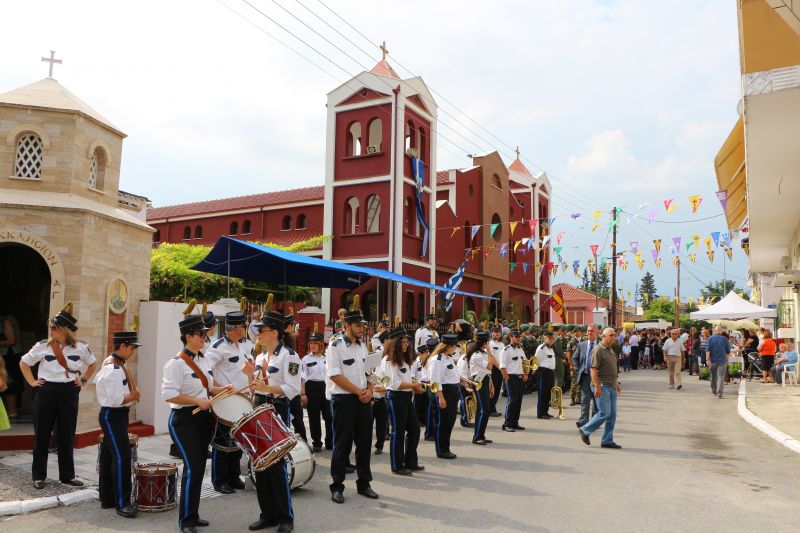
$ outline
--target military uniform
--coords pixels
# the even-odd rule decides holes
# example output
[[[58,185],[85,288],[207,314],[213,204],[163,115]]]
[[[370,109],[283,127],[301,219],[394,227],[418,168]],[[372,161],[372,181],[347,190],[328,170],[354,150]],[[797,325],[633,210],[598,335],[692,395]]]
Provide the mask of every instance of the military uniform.
[[[554,373],[554,386],[564,389],[563,388],[564,379],[566,371],[564,360],[567,342],[566,340],[560,332],[556,333],[555,342],[553,346],[553,349],[556,355],[556,359]]]

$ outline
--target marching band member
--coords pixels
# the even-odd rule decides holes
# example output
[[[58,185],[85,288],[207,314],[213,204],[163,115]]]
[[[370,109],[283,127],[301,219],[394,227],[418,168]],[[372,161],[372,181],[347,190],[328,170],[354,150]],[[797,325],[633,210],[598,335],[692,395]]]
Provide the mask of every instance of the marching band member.
[[[425,369],[425,363],[428,353],[427,344],[416,348],[416,357],[411,367],[411,378],[420,381],[427,381],[427,375]],[[423,388],[421,392],[414,391],[412,400],[413,402],[418,424],[420,427],[425,426],[427,411],[428,409],[427,394]]]
[[[34,441],[32,471],[33,486],[38,489],[44,488],[47,471],[47,461],[49,440],[55,426],[57,434],[59,477],[61,483],[81,487],[84,483],[75,477],[73,446],[81,387],[92,377],[96,367],[96,360],[86,343],[76,339],[77,319],[66,310],[62,310],[59,314],[51,319],[49,325],[49,338],[34,345],[28,353],[21,358],[20,367],[23,376],[30,386],[38,389],[33,399],[34,431]],[[31,367],[39,362],[37,380],[33,377]],[[88,365],[85,377],[81,375],[82,365]]]
[[[298,355],[284,344],[287,340],[285,317],[280,313],[271,311],[264,314],[254,325],[258,330],[257,343],[264,347],[264,352],[257,356],[255,363],[254,396],[254,405],[259,405],[270,402],[283,422],[289,427],[290,410],[289,399],[298,395],[300,390],[300,371],[301,361]],[[249,530],[257,530],[277,525],[279,533],[293,531],[294,514],[285,461],[278,461],[269,467],[255,473],[257,497],[260,510],[260,519],[249,525]]]
[[[225,335],[213,343],[204,354],[205,367],[213,377],[215,384],[223,387],[229,384],[236,390],[245,389],[253,378],[243,370],[243,363],[252,360],[253,343],[247,338],[246,327],[246,316],[243,311],[225,313]],[[241,480],[240,462],[242,455],[242,450],[229,452],[221,451],[214,447],[212,451],[212,484],[215,490],[224,494],[234,493],[234,489],[244,489],[244,484]],[[218,425],[219,434],[214,435],[215,442],[223,445],[230,440],[229,429]]]
[[[124,517],[136,517],[137,509],[131,505],[131,462],[128,429],[130,403],[139,400],[140,392],[135,385],[125,364],[133,355],[135,350],[140,346],[136,332],[114,332],[113,337],[113,352],[104,362],[96,377],[96,395],[101,408],[99,414],[99,421],[104,437],[100,452],[99,469],[99,495],[102,508],[116,508],[116,513]]]
[[[304,380],[304,388],[307,402],[306,407],[308,415],[311,437],[313,446],[312,451],[316,453],[321,451],[323,443],[321,432],[320,415],[325,423],[325,436],[324,443],[325,449],[329,450],[333,448],[330,405],[325,393],[325,368],[324,337],[316,331],[309,336],[308,342],[309,352],[301,361],[301,374]]]
[[[426,403],[427,407],[425,415],[425,426],[424,439],[427,441],[435,441],[436,429],[438,425],[437,405],[438,401],[438,397],[429,389],[426,393]],[[427,348],[427,353],[421,369],[421,373],[424,378],[422,381],[432,382],[430,375],[430,368],[431,356],[434,349],[440,344],[439,339],[433,337],[428,339],[426,344]]]
[[[412,405],[412,392],[421,392],[423,387],[420,383],[412,383],[411,367],[413,363],[412,356],[411,340],[403,328],[398,328],[402,331],[393,331],[390,335],[391,340],[386,348],[386,356],[383,361],[383,374],[389,378],[386,395],[391,422],[390,451],[392,473],[405,476],[412,475],[412,471],[419,471],[425,468],[418,464],[417,448],[419,440],[419,425]]]
[[[207,449],[211,439],[212,423],[209,395],[217,394],[225,390],[232,390],[230,384],[224,388],[214,386],[211,375],[202,364],[198,364],[208,331],[202,317],[198,315],[191,315],[179,322],[180,335],[184,348],[177,356],[167,361],[163,368],[162,397],[173,408],[168,423],[171,436],[184,462],[184,468],[181,483],[179,510],[179,526],[184,533],[196,533],[196,527],[208,526],[208,521],[199,518],[199,501],[207,454]],[[195,407],[202,409],[198,414],[192,414]]]
[[[372,411],[375,427],[375,433],[374,454],[379,455],[383,453],[383,448],[388,432],[388,410],[385,398],[385,392],[373,390]],[[373,371],[376,376],[380,378],[384,377],[383,363],[386,357],[386,352],[391,334],[388,333],[379,335],[379,344],[373,346],[377,353],[381,353],[381,361]],[[406,330],[402,330],[404,335]]]
[[[503,382],[503,376],[499,369],[500,362],[500,358],[506,345],[502,342],[502,325],[496,324],[491,327],[491,339],[489,343],[487,351],[492,359],[491,379],[494,389],[497,393],[490,397],[489,402],[489,416],[500,416],[496,406],[500,393]]]
[[[200,352],[204,354],[211,346],[212,340],[216,334],[218,322],[213,312],[205,310],[205,303],[203,306],[203,311],[201,316],[206,329],[203,349]]]
[[[551,390],[554,384],[554,373],[556,366],[556,353],[553,347],[554,343],[554,334],[551,330],[543,333],[544,343],[539,345],[535,354],[539,362],[539,366],[535,376],[538,381],[538,391],[537,418],[542,419],[554,418],[548,413],[551,399]]]
[[[508,401],[505,412],[505,419],[501,430],[506,431],[524,430],[525,428],[519,425],[522,398],[523,384],[528,378],[527,374],[523,374],[522,360],[525,356],[521,343],[520,331],[512,329],[510,333],[510,344],[505,347],[500,359],[500,367],[508,393]]]
[[[373,391],[366,378],[364,364],[366,356],[366,348],[361,342],[364,326],[364,320],[355,301],[354,310],[345,313],[344,317],[343,334],[335,339],[329,347],[326,363],[327,376],[332,382],[334,445],[331,462],[331,472],[332,482],[330,486],[332,500],[337,503],[344,503],[344,483],[349,453],[355,441],[355,446],[357,481],[357,493],[371,499],[378,499],[378,494],[369,486],[372,479],[370,467],[370,452],[372,432],[372,413],[370,403]]]
[[[388,332],[389,325],[389,321],[385,319],[385,314],[384,319],[377,324],[376,331],[372,337],[371,340],[372,349],[376,351],[379,350],[383,350],[383,341],[380,337],[384,332]]]
[[[414,347],[417,348],[426,343],[428,339],[434,338],[438,340],[439,336],[436,330],[437,319],[434,314],[430,314],[425,317],[425,325],[424,325],[416,330],[414,338]]]
[[[476,341],[470,346],[465,357],[469,363],[469,371],[472,380],[482,384],[479,391],[477,389],[478,410],[472,443],[479,445],[485,445],[493,442],[485,438],[485,432],[488,424],[489,406],[490,398],[495,395],[494,383],[492,379],[493,357],[488,353],[489,333],[484,331],[479,331],[476,336]]]
[[[469,422],[466,406],[466,398],[471,395],[472,391],[468,389],[462,384],[459,385],[460,403],[460,423],[462,427],[474,428],[474,423]],[[465,355],[457,359],[456,365],[460,378],[464,380],[470,380],[469,365],[469,360]],[[457,354],[454,354],[454,359]]]
[[[297,394],[293,397],[289,398],[290,406],[290,417],[291,425],[296,433],[306,442],[308,441],[303,416],[303,408],[302,399],[303,389],[302,382]],[[290,308],[290,314],[285,316],[284,319],[286,326],[284,330],[283,340],[284,346],[295,352],[297,347],[296,338],[295,322],[292,308]]]
[[[452,357],[455,351],[458,338],[457,334],[443,334],[441,341],[431,353],[428,363],[428,368],[431,382],[440,385],[435,397],[435,407],[437,415],[437,427],[435,433],[436,451],[437,457],[445,459],[454,459],[458,457],[450,451],[450,439],[456,416],[456,407],[458,399],[458,388],[460,380]]]

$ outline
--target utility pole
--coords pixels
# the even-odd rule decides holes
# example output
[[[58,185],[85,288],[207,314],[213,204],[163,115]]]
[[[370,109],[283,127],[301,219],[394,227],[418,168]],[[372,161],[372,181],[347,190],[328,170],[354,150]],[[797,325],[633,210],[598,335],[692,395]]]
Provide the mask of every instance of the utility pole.
[[[617,254],[617,226],[616,222],[617,218],[617,212],[616,207],[612,207],[611,215],[612,217],[612,239],[611,248],[612,252],[611,256],[612,260],[612,276],[610,294],[610,324],[612,327],[616,327],[616,305],[617,301],[616,290]]]
[[[676,271],[677,275],[676,285],[675,300],[674,323],[674,327],[680,327],[680,263],[678,259]]]

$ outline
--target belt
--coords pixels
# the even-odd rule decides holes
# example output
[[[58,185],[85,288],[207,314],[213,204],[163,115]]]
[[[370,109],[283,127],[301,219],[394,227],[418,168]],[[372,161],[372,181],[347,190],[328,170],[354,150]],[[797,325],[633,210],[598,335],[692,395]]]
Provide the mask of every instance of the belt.
[[[101,409],[104,409],[112,411],[121,411],[119,412],[125,411],[129,411],[130,407],[129,406],[111,407],[105,406],[101,406]]]

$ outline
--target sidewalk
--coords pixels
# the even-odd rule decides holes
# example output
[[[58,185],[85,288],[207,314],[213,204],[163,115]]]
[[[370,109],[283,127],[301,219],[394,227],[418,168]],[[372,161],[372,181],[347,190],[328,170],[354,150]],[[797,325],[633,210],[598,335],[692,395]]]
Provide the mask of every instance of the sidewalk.
[[[747,382],[743,380],[740,386],[739,412],[742,417],[761,431],[790,449],[800,453],[800,407],[800,386],[794,385],[788,385],[784,387],[772,383],[766,384],[755,381]]]

